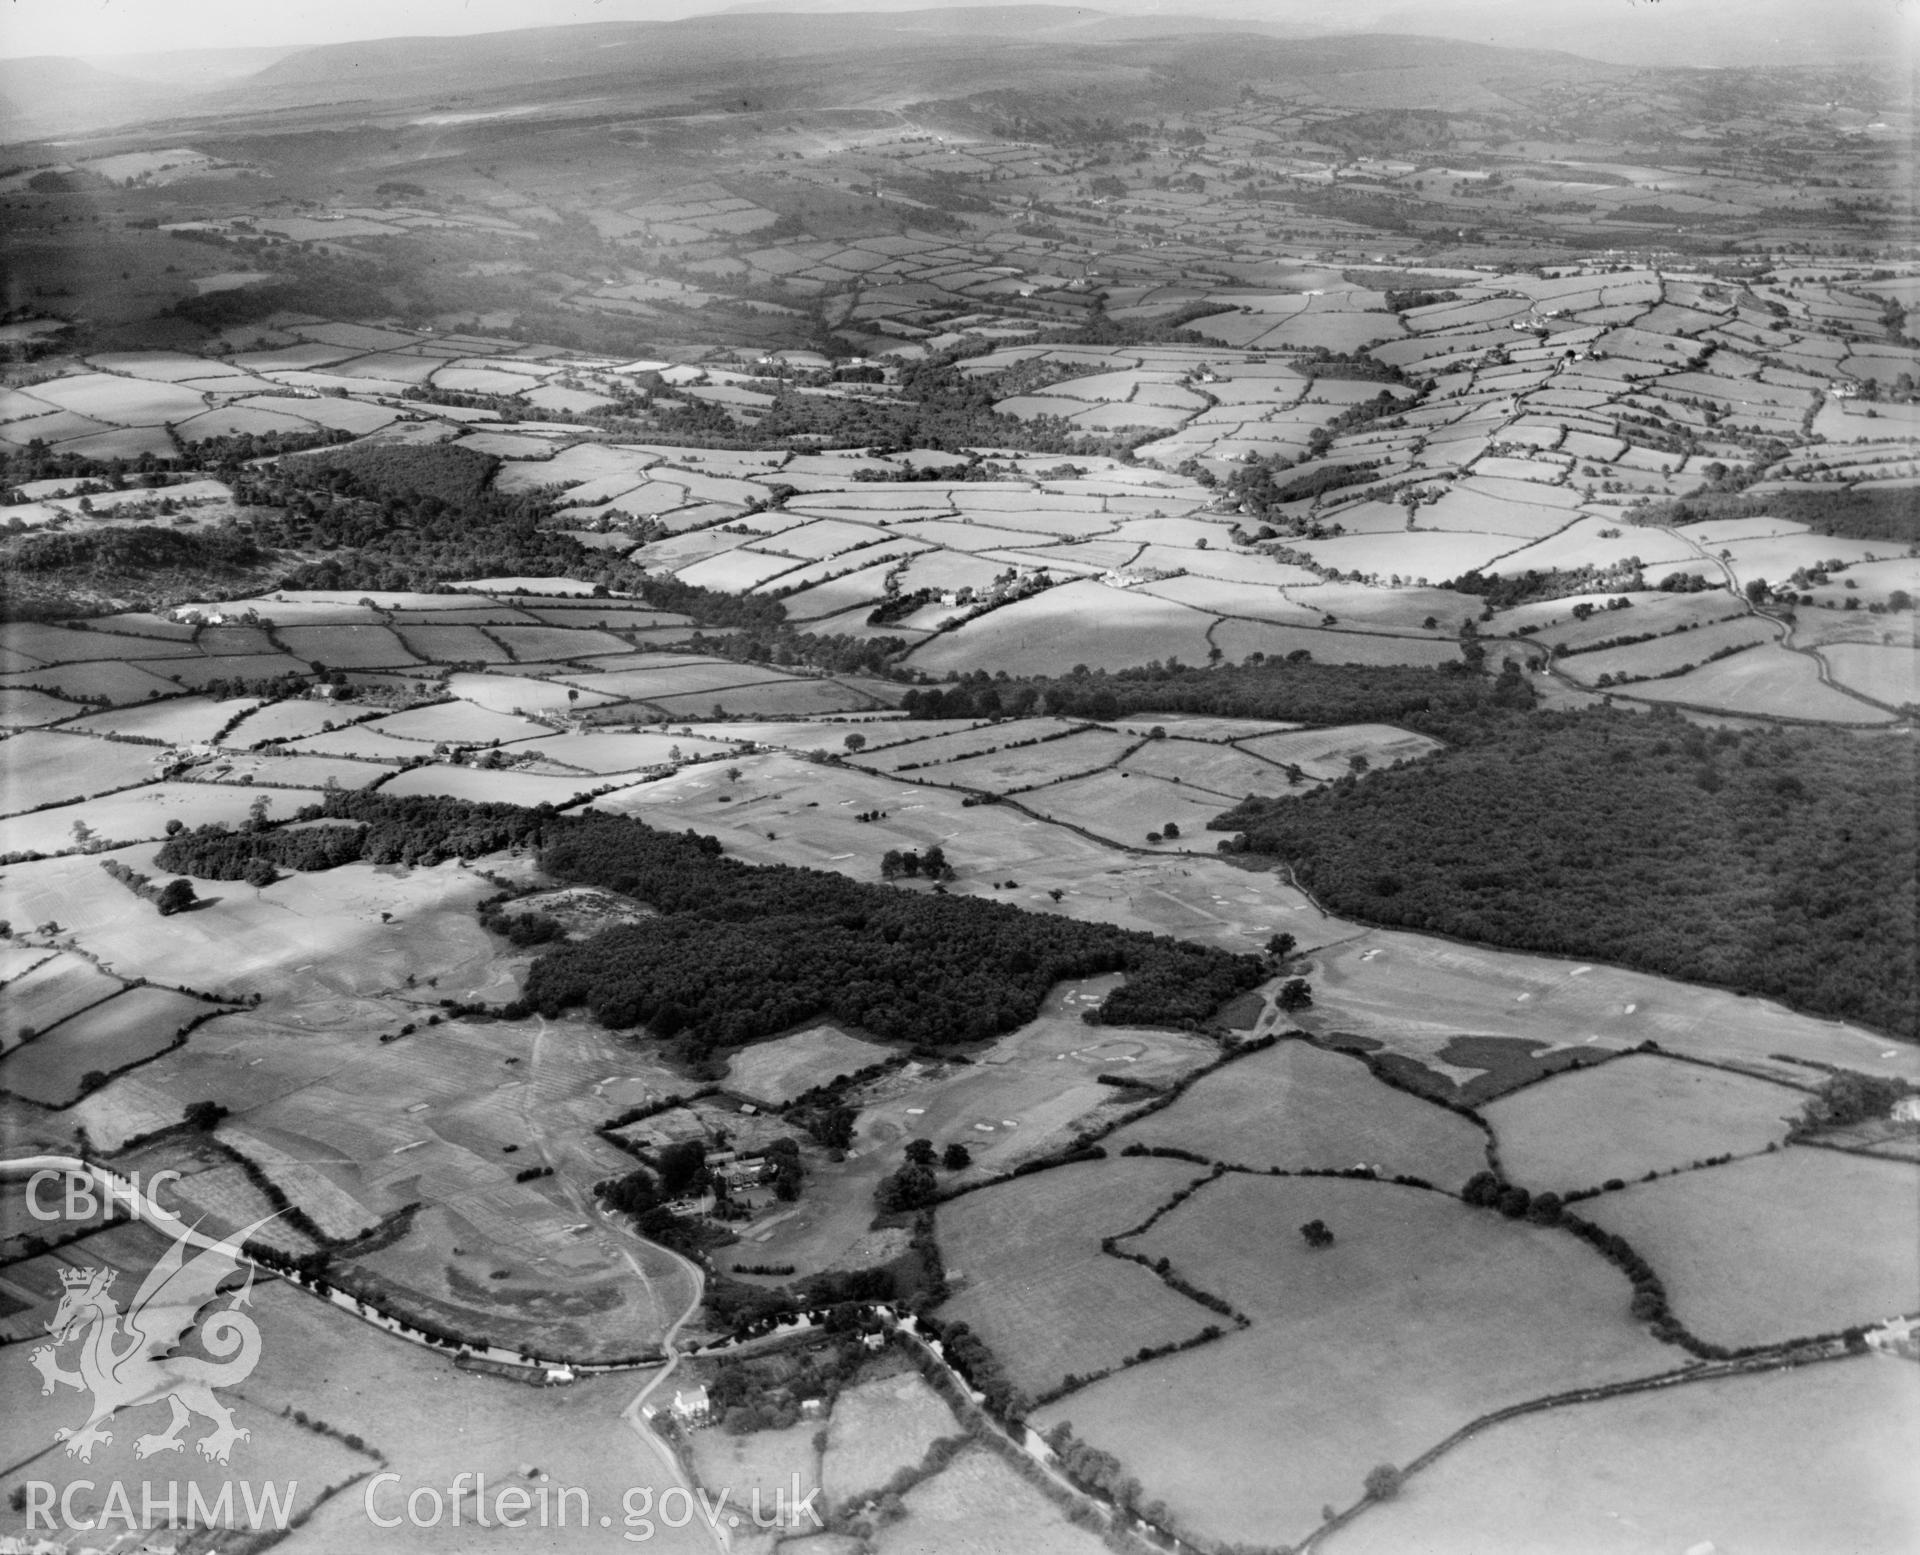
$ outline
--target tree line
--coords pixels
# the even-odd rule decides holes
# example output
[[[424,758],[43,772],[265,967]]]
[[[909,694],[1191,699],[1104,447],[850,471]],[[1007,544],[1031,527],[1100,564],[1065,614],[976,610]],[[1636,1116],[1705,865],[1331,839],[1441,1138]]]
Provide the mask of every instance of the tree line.
[[[1077,667],[1069,676],[1004,679],[979,672],[947,685],[909,690],[900,705],[914,719],[986,718],[1035,714],[1100,721],[1158,712],[1332,725],[1357,722],[1392,722],[1451,741],[1469,738],[1481,727],[1533,706],[1533,690],[1516,668],[1491,678],[1471,673],[1465,662],[1440,668],[1317,664],[1305,658],[1270,659],[1256,653],[1240,666],[1189,667],[1176,660],[1110,672]]]

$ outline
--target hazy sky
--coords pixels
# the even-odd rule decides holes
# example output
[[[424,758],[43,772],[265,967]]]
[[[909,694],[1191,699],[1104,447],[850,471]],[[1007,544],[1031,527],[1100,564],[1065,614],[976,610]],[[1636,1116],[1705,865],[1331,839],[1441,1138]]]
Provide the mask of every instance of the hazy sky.
[[[320,43],[372,37],[497,31],[529,26],[598,21],[657,20],[722,9],[730,0],[0,0],[0,56],[72,55],[95,56],[163,50]]]

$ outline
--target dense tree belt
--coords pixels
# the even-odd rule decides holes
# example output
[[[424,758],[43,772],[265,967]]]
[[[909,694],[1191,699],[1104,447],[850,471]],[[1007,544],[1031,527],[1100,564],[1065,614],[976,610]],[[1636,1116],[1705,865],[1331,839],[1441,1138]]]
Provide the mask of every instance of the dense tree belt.
[[[1857,485],[1824,489],[1778,490],[1759,495],[1732,493],[1698,495],[1655,505],[1639,514],[1640,520],[1672,525],[1731,518],[1768,516],[1805,524],[1819,534],[1904,544],[1920,543],[1920,504],[1911,488]]]
[[[30,574],[68,569],[84,574],[191,567],[213,570],[244,568],[268,559],[251,534],[227,525],[201,534],[172,529],[142,526],[42,533],[26,537],[6,555],[7,569]]]
[[[304,872],[324,870],[364,858],[376,847],[358,826],[342,825],[238,831],[211,824],[170,838],[156,851],[154,863],[160,869],[204,880],[227,881],[246,879],[258,863]]]
[[[752,866],[720,856],[713,839],[671,835],[615,818],[583,818],[550,837],[541,850],[542,867],[553,875],[626,893],[653,905],[661,915],[544,955],[528,976],[525,1001],[545,1014],[580,1004],[609,1026],[645,1024],[664,1036],[680,1031],[696,1053],[772,1035],[802,1020],[828,1015],[889,1038],[935,1044],[984,1039],[1026,1023],[1056,981],[1118,970],[1129,974],[1099,1012],[1106,1022],[1166,1024],[1200,1020],[1266,975],[1261,959],[972,898],[913,892],[792,866]]]
[[[933,1046],[989,1038],[1032,1020],[1055,982],[1112,971],[1128,974],[1099,1010],[1106,1023],[1177,1024],[1200,1021],[1268,975],[1263,959],[979,899],[910,891],[795,866],[756,866],[725,857],[713,837],[662,832],[629,818],[435,798],[334,792],[299,818],[359,822],[364,826],[230,832],[207,826],[167,842],[161,867],[212,879],[243,878],[254,858],[292,869],[328,867],[353,860],[428,864],[515,847],[536,846],[547,874],[633,896],[656,909],[658,916],[547,951],[530,970],[521,1009],[551,1015],[578,1006],[611,1027],[645,1024],[658,1035],[679,1038],[694,1059],[826,1015],[889,1038]]]
[[[1247,801],[1213,824],[1243,833],[1247,849],[1283,858],[1330,910],[1379,923],[1572,957],[1605,959],[1641,970],[1736,988],[1911,1038],[1920,1036],[1920,977],[1916,977],[1915,756],[1909,738],[1820,731],[1706,731],[1673,714],[1593,709],[1512,720],[1479,742],[1296,798]]]
[[[1369,721],[1394,722],[1452,742],[1474,737],[1482,727],[1505,722],[1514,712],[1533,706],[1532,688],[1517,671],[1492,678],[1470,672],[1465,662],[1437,669],[1401,666],[1318,665],[1303,659],[1197,668],[1171,661],[1109,673],[1103,670],[1050,678],[999,679],[980,672],[952,684],[908,692],[901,706],[916,719],[1038,714],[1105,720],[1156,713],[1183,714],[1333,725]]]

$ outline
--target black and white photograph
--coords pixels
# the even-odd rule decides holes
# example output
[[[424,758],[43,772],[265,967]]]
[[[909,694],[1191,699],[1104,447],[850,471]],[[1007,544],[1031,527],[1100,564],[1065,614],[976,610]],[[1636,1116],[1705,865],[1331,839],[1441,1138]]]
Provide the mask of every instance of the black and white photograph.
[[[1920,1555],[1920,224],[1915,213],[1919,0],[0,0],[0,1555]]]

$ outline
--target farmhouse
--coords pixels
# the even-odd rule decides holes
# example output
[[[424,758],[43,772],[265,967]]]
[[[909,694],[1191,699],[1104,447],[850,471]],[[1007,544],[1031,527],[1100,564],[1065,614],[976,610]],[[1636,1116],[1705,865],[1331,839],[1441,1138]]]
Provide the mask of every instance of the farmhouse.
[[[711,1406],[707,1388],[701,1385],[686,1392],[676,1391],[670,1407],[670,1413],[675,1421],[689,1428],[697,1428],[708,1424],[711,1419]]]

